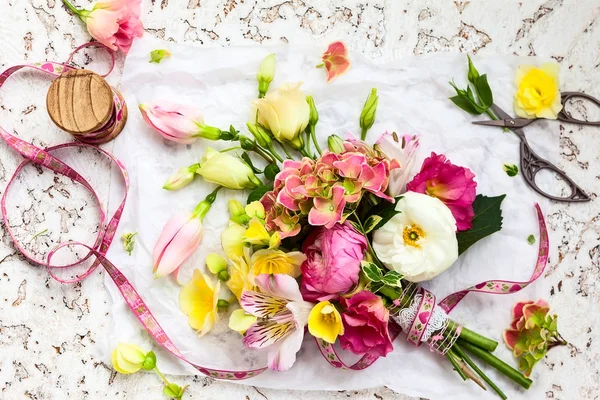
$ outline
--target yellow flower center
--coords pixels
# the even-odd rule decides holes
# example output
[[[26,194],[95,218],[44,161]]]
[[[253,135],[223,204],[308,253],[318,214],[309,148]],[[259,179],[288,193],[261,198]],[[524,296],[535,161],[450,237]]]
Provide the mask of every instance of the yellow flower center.
[[[324,322],[328,324],[331,323],[335,323],[336,321],[336,316],[334,312],[336,310],[330,305],[326,305],[321,311],[322,317]]]
[[[413,224],[414,225],[404,227],[403,235],[403,239],[405,244],[416,248],[420,248],[419,240],[426,236],[421,228]]]

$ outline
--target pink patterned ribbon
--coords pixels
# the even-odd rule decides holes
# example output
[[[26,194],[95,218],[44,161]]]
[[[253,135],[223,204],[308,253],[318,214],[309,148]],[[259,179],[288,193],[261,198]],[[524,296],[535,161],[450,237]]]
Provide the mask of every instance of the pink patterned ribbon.
[[[167,335],[141,297],[127,279],[105,256],[113,240],[124,209],[129,188],[129,177],[123,164],[107,152],[93,145],[102,141],[111,135],[115,120],[120,120],[122,107],[115,110],[113,122],[106,125],[89,137],[76,136],[87,143],[76,142],[63,144],[43,149],[12,135],[0,126],[0,136],[8,145],[26,158],[17,168],[4,191],[0,204],[5,228],[11,237],[15,246],[29,261],[46,267],[53,279],[63,283],[72,283],[80,281],[91,274],[99,265],[103,266],[115,283],[129,307],[151,336],[163,347],[177,357],[191,365],[205,375],[220,379],[233,380],[247,379],[266,371],[266,367],[249,370],[237,371],[213,369],[194,364],[186,359]],[[80,242],[72,241],[61,243],[49,252],[46,260],[39,260],[20,245],[10,227],[6,210],[6,203],[10,189],[24,167],[31,162],[43,166],[80,184],[91,193],[98,205],[100,213],[100,229],[94,244],[90,246]],[[116,164],[124,183],[125,189],[123,197],[115,213],[108,219],[96,192],[86,179],[58,158],[52,155],[55,150],[73,147],[83,147],[95,149]],[[75,69],[67,64],[76,52],[85,47],[94,46],[105,48],[111,55],[114,64],[114,57],[109,49],[98,43],[88,43],[76,49],[65,63],[49,62],[14,66],[4,71],[0,76],[0,88],[11,75],[24,68],[30,68],[54,77],[59,76],[65,69]],[[87,250],[86,257],[73,263],[64,265],[50,263],[57,251],[68,246],[81,246]],[[55,269],[63,269],[81,265],[93,256],[95,261],[84,272],[70,279],[59,278],[54,272]]]

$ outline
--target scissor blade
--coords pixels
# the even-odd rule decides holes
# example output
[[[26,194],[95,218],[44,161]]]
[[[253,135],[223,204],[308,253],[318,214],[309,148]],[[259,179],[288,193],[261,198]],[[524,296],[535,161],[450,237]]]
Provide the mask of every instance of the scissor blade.
[[[505,120],[500,119],[502,120],[491,120],[477,121],[473,121],[472,124],[479,125],[488,126],[503,127],[507,127],[508,125]]]
[[[499,117],[501,119],[511,119],[512,117],[505,112],[499,107],[494,103],[490,108],[491,108],[495,115]]]

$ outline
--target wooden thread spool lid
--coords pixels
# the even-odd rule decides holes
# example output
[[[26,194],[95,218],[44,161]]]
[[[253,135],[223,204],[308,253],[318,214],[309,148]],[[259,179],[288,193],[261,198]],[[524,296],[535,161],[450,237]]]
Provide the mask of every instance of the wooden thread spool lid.
[[[55,124],[62,129],[74,135],[82,135],[96,131],[103,127],[110,119],[114,108],[113,92],[110,86],[103,77],[91,71],[83,69],[73,69],[62,74],[52,82],[47,94],[46,105],[50,117]]]

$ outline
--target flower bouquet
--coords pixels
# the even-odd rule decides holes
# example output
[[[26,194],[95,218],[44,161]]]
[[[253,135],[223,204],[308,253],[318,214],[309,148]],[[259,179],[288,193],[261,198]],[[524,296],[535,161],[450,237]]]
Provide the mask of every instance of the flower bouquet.
[[[229,226],[221,233],[221,252],[209,254],[205,261],[208,274],[196,269],[180,291],[179,307],[199,336],[208,335],[225,312],[229,313],[229,328],[240,333],[240,340],[249,349],[266,349],[269,369],[283,371],[292,368],[306,333],[314,337],[324,358],[335,368],[363,370],[394,349],[393,341],[402,331],[408,342],[418,346],[424,343],[445,358],[461,379],[472,380],[485,389],[487,384],[503,398],[507,397],[473,360],[471,355],[528,389],[532,381],[492,354],[498,344],[449,318],[448,313],[468,292],[511,293],[519,290],[529,282],[488,281],[454,294],[437,304],[434,295],[419,284],[444,272],[474,243],[502,229],[502,196],[480,195],[471,169],[454,164],[445,155],[432,152],[414,174],[413,169],[420,144],[419,136],[384,132],[373,144],[364,139],[376,120],[379,98],[374,88],[357,114],[361,135],[330,135],[323,149],[315,136],[320,116],[313,98],[302,92],[298,83],[285,84],[274,90],[269,88],[275,72],[275,56],[265,58],[257,75],[259,91],[252,105],[245,133],[233,127],[222,129],[207,125],[193,106],[161,102],[139,105],[145,121],[167,140],[188,144],[199,138],[226,141],[231,145],[220,151],[207,148],[200,162],[178,169],[163,186],[168,190],[180,190],[199,177],[218,186],[192,211],[178,214],[166,224],[153,250],[154,277],[161,278],[173,273],[175,279],[183,262],[193,253],[202,240],[203,220],[222,189],[249,190],[246,205],[234,199],[229,200]],[[350,65],[344,45],[335,43],[322,55],[328,81]],[[533,280],[540,274],[547,260],[547,238],[540,210],[540,254]],[[349,365],[338,354],[334,345],[361,358]],[[227,287],[232,296],[223,295],[222,285]],[[228,376],[209,372],[219,378]]]

